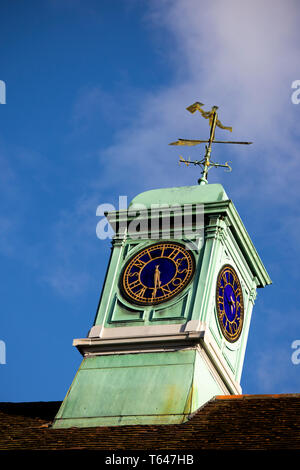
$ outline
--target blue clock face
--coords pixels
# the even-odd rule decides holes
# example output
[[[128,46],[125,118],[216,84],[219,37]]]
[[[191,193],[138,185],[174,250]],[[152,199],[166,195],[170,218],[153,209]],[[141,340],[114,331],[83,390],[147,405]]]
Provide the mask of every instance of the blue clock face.
[[[235,271],[232,266],[226,264],[220,271],[218,276],[216,294],[216,301],[218,321],[223,334],[226,339],[231,342],[235,342],[240,336],[243,326],[244,312],[243,295],[239,279]]]
[[[120,288],[123,295],[127,300],[139,305],[155,305],[167,301],[180,293],[189,283],[193,277],[195,265],[194,258],[191,252],[185,249],[181,244],[173,242],[162,242],[148,246],[136,254],[126,265],[121,276]]]

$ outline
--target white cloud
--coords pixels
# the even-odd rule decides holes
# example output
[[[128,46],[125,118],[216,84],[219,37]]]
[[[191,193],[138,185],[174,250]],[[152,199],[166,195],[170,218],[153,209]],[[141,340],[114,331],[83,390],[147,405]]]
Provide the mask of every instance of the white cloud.
[[[297,140],[300,134],[296,124],[300,108],[291,103],[291,82],[298,78],[299,63],[297,47],[299,36],[297,21],[299,8],[296,2],[268,1],[241,2],[237,0],[207,2],[193,0],[177,2],[152,2],[147,17],[152,26],[173,39],[173,50],[166,49],[174,74],[168,87],[145,94],[136,110],[136,115],[129,125],[117,133],[111,146],[101,151],[100,158],[106,180],[122,182],[125,173],[129,181],[142,179],[144,186],[163,186],[167,185],[196,184],[198,175],[195,170],[179,172],[175,162],[181,149],[168,148],[167,144],[178,137],[208,137],[207,123],[200,116],[191,116],[184,108],[197,100],[204,102],[208,108],[214,104],[219,105],[220,119],[227,125],[232,125],[234,130],[230,137],[234,140],[254,140],[253,146],[245,148],[235,146],[215,149],[216,159],[232,156],[234,172],[226,180],[221,170],[216,170],[212,178],[236,183],[242,179],[248,183],[239,189],[242,196],[252,191],[254,198],[258,184],[267,198],[298,197],[299,162]],[[218,135],[227,138],[229,134],[218,129]],[[192,149],[192,156],[198,158],[197,150]]]

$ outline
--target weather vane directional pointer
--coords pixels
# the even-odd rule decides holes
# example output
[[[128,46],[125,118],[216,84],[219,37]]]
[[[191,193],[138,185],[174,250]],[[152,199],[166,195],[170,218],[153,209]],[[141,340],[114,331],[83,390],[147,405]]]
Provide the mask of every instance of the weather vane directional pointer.
[[[203,184],[207,183],[208,170],[213,167],[223,167],[228,169],[228,171],[231,171],[231,168],[228,163],[224,164],[215,163],[211,161],[211,153],[212,143],[244,144],[248,145],[253,142],[225,141],[215,140],[215,131],[216,127],[231,131],[232,133],[232,127],[224,126],[218,118],[217,111],[218,107],[214,105],[210,111],[204,111],[201,107],[205,105],[199,102],[195,102],[194,104],[186,108],[189,112],[194,113],[198,110],[204,118],[209,120],[210,129],[210,133],[209,140],[197,140],[179,139],[175,142],[170,143],[169,145],[179,145],[192,146],[197,145],[203,143],[209,144],[205,146],[206,150],[205,157],[201,160],[197,160],[193,161],[184,159],[180,156],[179,163],[184,162],[187,166],[190,164],[198,165],[202,167],[202,177],[198,180],[199,184]]]

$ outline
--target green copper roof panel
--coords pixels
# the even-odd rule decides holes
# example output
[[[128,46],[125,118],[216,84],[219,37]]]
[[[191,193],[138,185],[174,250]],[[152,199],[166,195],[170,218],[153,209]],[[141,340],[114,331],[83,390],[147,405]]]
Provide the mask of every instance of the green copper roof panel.
[[[177,203],[182,205],[185,204],[190,204],[214,202],[228,200],[228,197],[222,185],[220,184],[210,184],[208,185],[203,185],[189,186],[170,188],[165,188],[150,190],[139,194],[132,200],[129,206],[130,207],[135,204],[142,204],[147,207],[149,207],[153,204],[173,204]]]

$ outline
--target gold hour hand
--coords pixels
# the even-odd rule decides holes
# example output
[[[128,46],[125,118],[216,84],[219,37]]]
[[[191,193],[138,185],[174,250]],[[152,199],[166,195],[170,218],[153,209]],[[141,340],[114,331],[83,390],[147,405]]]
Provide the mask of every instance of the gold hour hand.
[[[154,279],[154,289],[152,294],[152,298],[156,297],[156,293],[158,288],[160,288],[161,284],[160,276],[159,265],[157,265],[155,266]]]
[[[235,308],[235,301],[232,296],[231,294],[230,298],[231,302],[231,310],[232,314]]]

